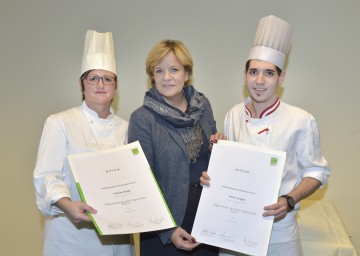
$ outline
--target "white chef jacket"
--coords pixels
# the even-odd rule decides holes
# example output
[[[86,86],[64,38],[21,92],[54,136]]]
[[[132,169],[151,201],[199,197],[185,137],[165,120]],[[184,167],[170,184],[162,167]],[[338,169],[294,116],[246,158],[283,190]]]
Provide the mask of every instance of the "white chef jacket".
[[[326,160],[322,154],[318,127],[316,121],[312,115],[301,109],[287,104],[278,100],[261,114],[260,118],[252,118],[251,112],[246,106],[252,101],[249,96],[245,102],[234,106],[227,114],[224,123],[224,134],[228,140],[235,141],[286,152],[286,160],[279,195],[286,194],[293,190],[300,182],[303,178],[308,177],[314,178],[320,181],[323,187],[331,173]],[[272,244],[287,243],[291,241],[299,241],[299,236],[296,223],[295,215],[299,208],[299,204],[297,204],[294,211],[288,213],[286,217],[282,220],[274,223],[270,241],[269,251]],[[275,255],[294,255],[285,250],[284,254],[280,253]]]
[[[127,143],[128,122],[115,115],[111,107],[111,113],[107,119],[100,119],[96,113],[87,107],[85,100],[80,107],[74,108],[49,116],[45,123],[39,147],[36,166],[33,174],[37,205],[42,214],[46,216],[44,226],[44,246],[43,255],[56,256],[74,255],[78,256],[85,255],[103,256],[108,255],[132,255],[134,249],[129,243],[129,236],[99,236],[93,224],[84,222],[78,223],[72,223],[59,208],[51,205],[61,198],[68,197],[75,201],[81,200],[67,159],[67,155],[104,149],[123,145]]]

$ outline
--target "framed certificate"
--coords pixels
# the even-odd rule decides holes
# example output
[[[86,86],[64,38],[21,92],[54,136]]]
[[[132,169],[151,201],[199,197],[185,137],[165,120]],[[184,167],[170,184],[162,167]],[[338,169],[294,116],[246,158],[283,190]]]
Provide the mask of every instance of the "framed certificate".
[[[127,145],[115,148],[100,151],[83,153],[74,155],[69,155],[68,160],[76,182],[78,190],[83,201],[97,210],[96,214],[89,214],[100,235],[125,234],[144,232],[165,229],[174,227],[176,224],[173,218],[149,165],[139,142],[137,141]]]
[[[208,173],[211,178],[211,186],[203,188],[192,232],[197,241],[223,248],[252,255],[266,255],[273,223],[273,217],[263,217],[264,207],[277,202],[286,156],[285,152],[262,148],[236,142],[226,141],[221,140],[213,146],[208,169]]]

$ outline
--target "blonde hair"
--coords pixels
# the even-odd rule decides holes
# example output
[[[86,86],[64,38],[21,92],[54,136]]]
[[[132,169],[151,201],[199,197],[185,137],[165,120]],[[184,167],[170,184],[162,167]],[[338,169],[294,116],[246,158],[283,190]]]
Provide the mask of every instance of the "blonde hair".
[[[188,74],[188,79],[185,83],[185,86],[192,84],[193,64],[192,58],[190,52],[186,47],[181,41],[177,40],[164,39],[158,43],[151,49],[145,62],[146,66],[146,72],[151,82],[152,86],[156,85],[155,84],[154,77],[154,68],[168,53],[172,51],[175,55],[178,60]]]

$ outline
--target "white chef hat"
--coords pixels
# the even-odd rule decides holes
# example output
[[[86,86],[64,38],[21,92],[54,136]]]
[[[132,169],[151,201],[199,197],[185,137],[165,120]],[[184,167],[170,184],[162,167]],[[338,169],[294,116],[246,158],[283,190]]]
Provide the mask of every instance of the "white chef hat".
[[[281,19],[273,15],[269,15],[260,19],[254,39],[253,46],[250,51],[248,56],[248,60],[254,59],[263,60],[272,63],[278,67],[283,70],[288,52],[289,51],[292,31],[291,27],[288,23]]]
[[[85,37],[82,63],[81,74],[87,71],[94,69],[100,69],[110,71],[116,75],[117,74],[116,67],[115,51],[114,50],[113,37],[111,32],[100,33],[93,30],[88,30]]]

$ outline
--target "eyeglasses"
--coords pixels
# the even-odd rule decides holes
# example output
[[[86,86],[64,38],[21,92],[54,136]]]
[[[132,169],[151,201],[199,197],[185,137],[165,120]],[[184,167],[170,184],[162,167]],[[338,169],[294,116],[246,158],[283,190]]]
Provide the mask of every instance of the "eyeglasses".
[[[87,82],[89,84],[94,85],[98,84],[100,79],[101,79],[104,85],[113,85],[116,79],[115,77],[103,76],[104,77],[96,76],[88,76],[84,78]]]

